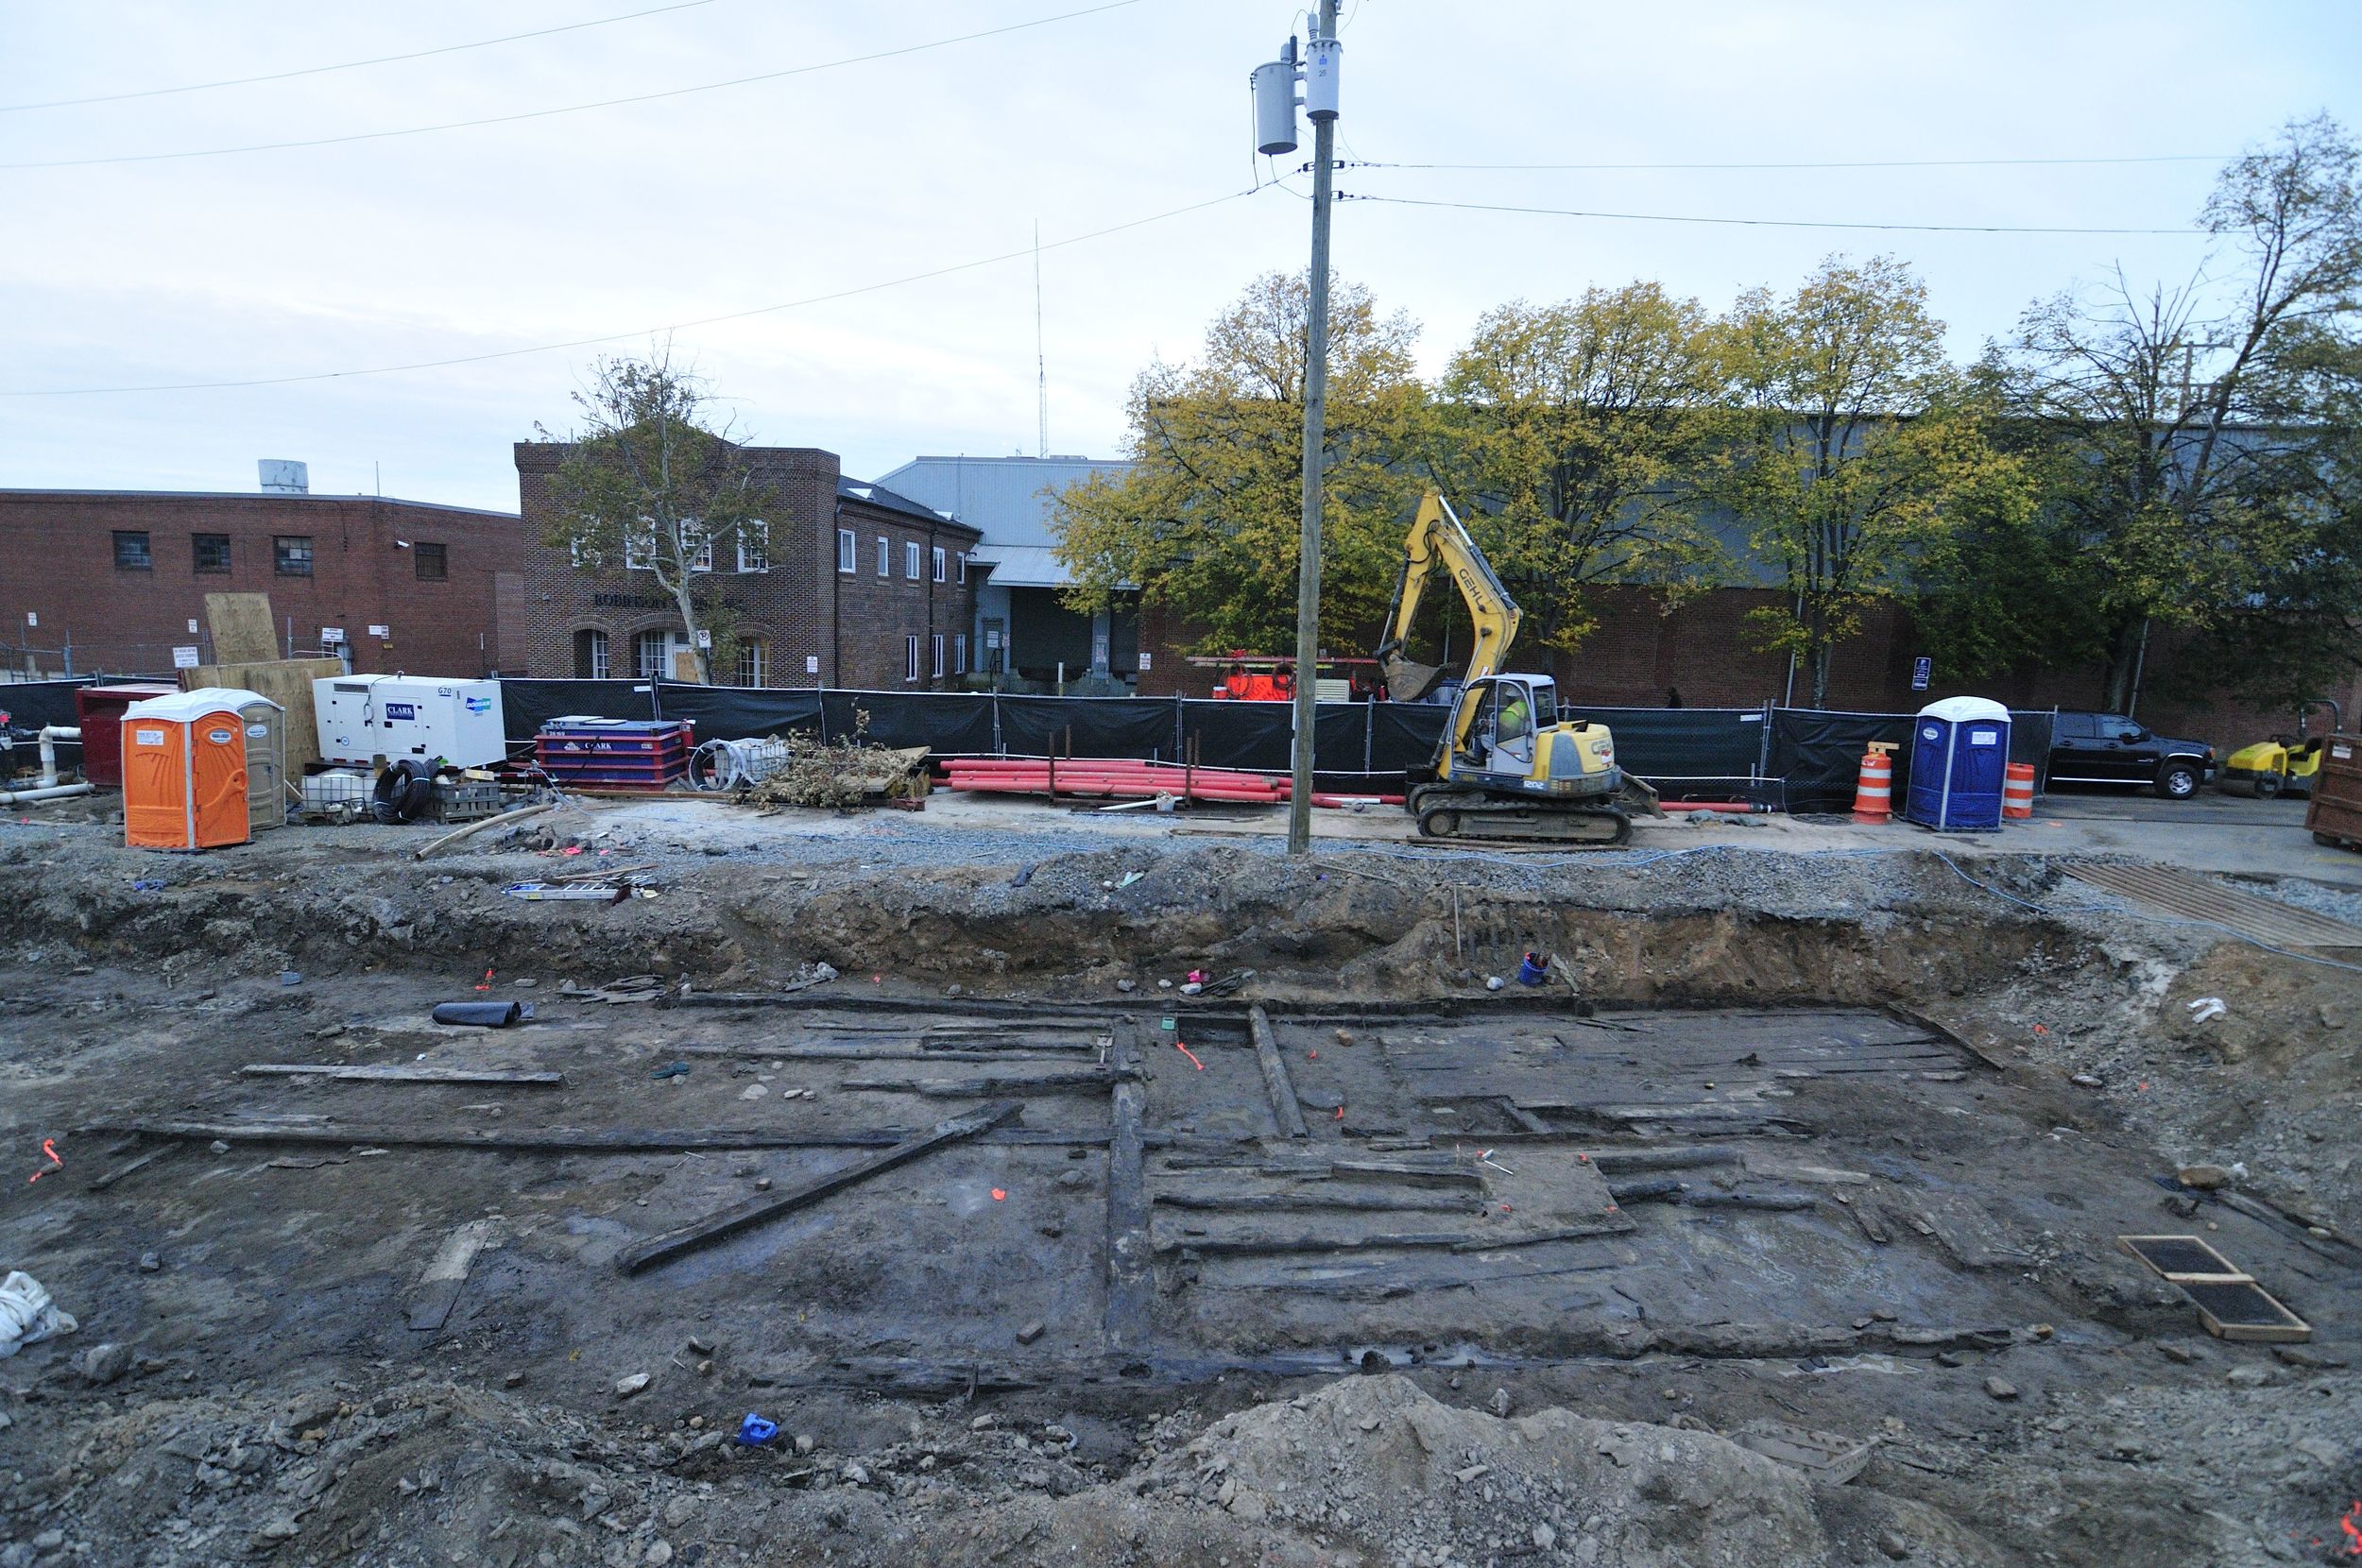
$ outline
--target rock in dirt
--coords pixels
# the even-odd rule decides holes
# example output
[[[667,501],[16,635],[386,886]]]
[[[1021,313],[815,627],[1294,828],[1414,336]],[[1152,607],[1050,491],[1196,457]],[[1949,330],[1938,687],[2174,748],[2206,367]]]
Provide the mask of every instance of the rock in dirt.
[[[1887,1557],[1895,1560],[1904,1560],[1911,1556],[1911,1548],[1908,1542],[1897,1532],[1890,1530],[1879,1533],[1875,1542],[1878,1550]]]
[[[1030,1345],[1039,1338],[1047,1329],[1045,1323],[1039,1320],[1031,1320],[1017,1330],[1016,1337],[1019,1343]]]
[[[111,1384],[121,1378],[131,1368],[133,1356],[128,1347],[111,1342],[103,1342],[90,1348],[78,1360],[77,1367],[83,1378],[91,1384],[100,1386]]]
[[[614,1386],[614,1392],[618,1398],[627,1398],[644,1389],[651,1381],[651,1373],[639,1372],[618,1379]]]
[[[2232,1179],[2232,1172],[2225,1167],[2210,1164],[2195,1164],[2180,1167],[2178,1178],[2183,1185],[2199,1190],[2217,1190],[2228,1185]]]
[[[143,1253],[136,1265],[142,1272],[153,1272],[161,1270],[163,1265],[159,1254],[153,1252]]]
[[[2018,1390],[2014,1385],[1997,1376],[1987,1376],[1983,1383],[1984,1391],[1995,1401],[2010,1401],[2018,1398]]]

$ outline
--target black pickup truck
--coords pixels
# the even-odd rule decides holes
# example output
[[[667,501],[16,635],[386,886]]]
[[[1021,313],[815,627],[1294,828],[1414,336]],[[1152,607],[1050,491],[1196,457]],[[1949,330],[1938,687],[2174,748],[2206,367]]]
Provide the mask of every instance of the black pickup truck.
[[[2213,747],[2200,742],[2159,736],[2131,718],[2112,713],[2062,710],[2056,713],[2048,775],[2050,782],[2152,785],[2160,795],[2175,800],[2189,799],[2215,775],[2218,763]]]

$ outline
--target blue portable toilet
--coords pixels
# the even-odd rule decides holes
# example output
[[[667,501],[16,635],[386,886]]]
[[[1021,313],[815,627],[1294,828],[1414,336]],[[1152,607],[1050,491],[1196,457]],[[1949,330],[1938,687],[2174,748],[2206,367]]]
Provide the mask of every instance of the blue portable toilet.
[[[1971,831],[1998,829],[2002,822],[2003,797],[2009,756],[2010,715],[2005,706],[1988,699],[1963,696],[1945,699],[1925,707],[1915,718],[1905,819],[1939,830]]]

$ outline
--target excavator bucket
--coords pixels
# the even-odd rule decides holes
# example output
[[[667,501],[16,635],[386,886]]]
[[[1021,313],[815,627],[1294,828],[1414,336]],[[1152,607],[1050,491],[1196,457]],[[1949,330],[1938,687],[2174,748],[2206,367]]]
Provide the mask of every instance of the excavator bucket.
[[[1443,673],[1442,667],[1423,665],[1410,660],[1397,654],[1387,656],[1382,664],[1390,699],[1399,702],[1415,702],[1424,698],[1437,686]]]

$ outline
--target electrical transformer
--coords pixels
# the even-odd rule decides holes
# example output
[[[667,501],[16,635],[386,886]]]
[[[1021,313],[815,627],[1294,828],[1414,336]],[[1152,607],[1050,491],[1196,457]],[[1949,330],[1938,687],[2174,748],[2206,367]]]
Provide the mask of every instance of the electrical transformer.
[[[351,675],[320,679],[313,683],[318,747],[325,761],[368,765],[374,758],[429,760],[436,758],[460,767],[493,765],[505,758],[505,733],[499,682],[488,679],[454,680],[404,675]]]

